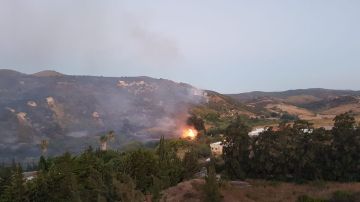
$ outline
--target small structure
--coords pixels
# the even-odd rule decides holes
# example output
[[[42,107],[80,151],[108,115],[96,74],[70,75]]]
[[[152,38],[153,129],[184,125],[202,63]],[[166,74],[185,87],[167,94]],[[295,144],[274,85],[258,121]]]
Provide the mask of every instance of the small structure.
[[[37,171],[34,171],[30,172],[23,172],[23,177],[26,182],[33,180],[37,177],[38,172]]]
[[[37,107],[37,103],[34,101],[28,101],[27,104],[28,106],[33,107]]]
[[[194,177],[197,178],[205,178],[207,175],[207,168],[206,167],[202,167],[200,171],[197,173],[195,173]]]
[[[255,128],[255,129],[251,131],[248,135],[251,136],[258,136],[258,135],[266,130],[266,128]]]
[[[210,144],[211,151],[212,153],[215,157],[217,156],[221,156],[223,153],[223,147],[222,142],[217,142]]]

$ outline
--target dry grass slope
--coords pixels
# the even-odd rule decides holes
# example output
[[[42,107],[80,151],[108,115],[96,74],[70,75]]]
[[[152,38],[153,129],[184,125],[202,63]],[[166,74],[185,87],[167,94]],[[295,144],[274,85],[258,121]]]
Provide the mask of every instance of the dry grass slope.
[[[257,181],[251,180],[250,183],[253,187],[243,188],[236,188],[232,187],[228,189],[223,190],[224,201],[234,201],[233,199],[237,199],[235,201],[248,202],[275,202],[282,201],[295,202],[299,196],[303,195],[307,195],[311,197],[318,198],[322,198],[329,199],[333,193],[337,191],[343,191],[360,192],[360,183],[351,183],[315,182],[308,184],[298,185],[300,184],[286,183],[277,183],[265,181]]]
[[[223,202],[290,202],[296,202],[298,198],[303,195],[307,195],[314,198],[318,198],[329,199],[334,192],[341,191],[360,192],[360,183],[346,183],[324,182],[314,182],[306,184],[285,183],[257,180],[247,180],[253,186],[247,187],[236,187],[228,185],[222,187]],[[176,186],[164,191],[162,202],[180,202],[184,201],[191,202],[198,202],[203,200],[201,188],[205,181],[200,179],[195,179],[181,183]]]

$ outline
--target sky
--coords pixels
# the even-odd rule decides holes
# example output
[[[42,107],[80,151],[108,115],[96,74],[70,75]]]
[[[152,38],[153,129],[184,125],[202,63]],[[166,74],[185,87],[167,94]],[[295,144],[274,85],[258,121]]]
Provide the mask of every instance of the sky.
[[[251,91],[278,91],[292,89],[322,87],[320,88],[360,90],[360,0],[228,0],[176,0],[150,1],[130,0],[126,1],[116,0],[0,0],[0,69],[12,69],[26,73],[32,73],[47,69],[58,71],[65,74],[78,75],[117,76],[147,76],[170,79],[175,81],[188,83],[202,89],[209,89],[224,93],[237,93]]]

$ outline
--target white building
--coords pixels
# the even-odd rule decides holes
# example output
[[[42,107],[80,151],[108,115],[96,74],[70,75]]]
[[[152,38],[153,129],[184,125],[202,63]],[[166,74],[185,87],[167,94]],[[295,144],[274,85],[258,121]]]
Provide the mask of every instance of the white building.
[[[266,130],[266,128],[255,128],[255,129],[251,131],[248,135],[251,136],[258,136],[258,135]]]
[[[223,153],[223,147],[222,142],[217,142],[210,144],[211,151],[214,156],[221,156]]]
[[[33,180],[37,177],[38,172],[36,171],[33,171],[29,172],[24,172],[22,173],[23,175],[24,180],[27,182]]]

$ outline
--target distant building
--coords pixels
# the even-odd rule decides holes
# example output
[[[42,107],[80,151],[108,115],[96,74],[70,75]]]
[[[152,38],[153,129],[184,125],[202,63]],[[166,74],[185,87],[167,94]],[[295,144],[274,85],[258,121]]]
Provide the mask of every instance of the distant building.
[[[211,151],[214,156],[221,156],[223,153],[223,147],[222,142],[217,142],[210,144]]]
[[[23,172],[23,176],[25,181],[28,182],[26,181],[30,181],[36,178],[38,173],[37,171],[34,171],[30,172]]]
[[[248,135],[251,136],[258,136],[258,135],[266,130],[266,128],[255,128],[255,129],[251,131]]]

